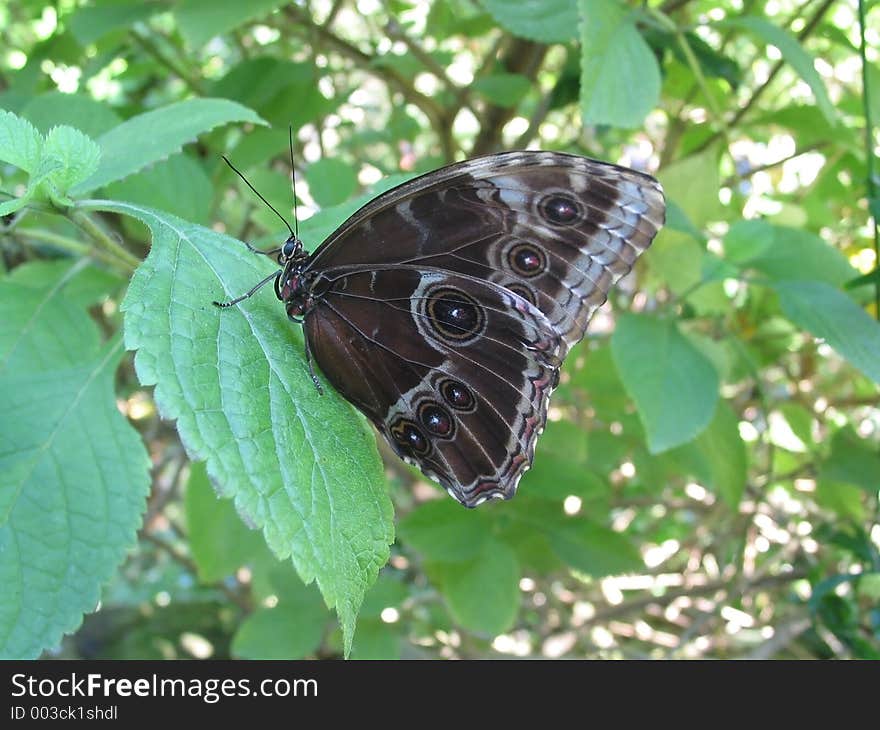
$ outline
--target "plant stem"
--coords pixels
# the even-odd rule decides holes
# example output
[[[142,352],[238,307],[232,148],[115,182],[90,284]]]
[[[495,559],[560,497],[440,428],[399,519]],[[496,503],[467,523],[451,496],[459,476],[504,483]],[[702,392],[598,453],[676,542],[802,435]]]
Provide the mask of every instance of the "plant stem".
[[[93,240],[97,250],[105,252],[126,267],[130,275],[140,263],[139,259],[128,251],[118,243],[85,211],[86,205],[80,204],[70,217],[73,222],[87,233]]]

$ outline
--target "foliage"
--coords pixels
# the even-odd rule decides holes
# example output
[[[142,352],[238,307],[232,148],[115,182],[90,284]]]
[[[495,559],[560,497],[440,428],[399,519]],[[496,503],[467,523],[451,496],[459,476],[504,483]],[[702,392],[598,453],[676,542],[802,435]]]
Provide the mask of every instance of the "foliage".
[[[483,657],[487,656],[880,657],[880,347],[876,164],[880,53],[863,50],[860,21],[850,5],[815,0],[713,4],[702,0],[502,2],[494,0],[165,3],[73,0],[45,7],[27,3],[0,6],[0,243],[4,269],[0,283],[0,655],[116,657]],[[234,239],[271,249],[287,237],[284,226],[221,161],[226,154],[277,210],[291,211],[287,126],[293,125],[299,231],[311,249],[372,195],[412,175],[465,156],[524,146],[571,151],[648,170],[660,177],[669,202],[666,228],[567,361],[535,462],[514,500],[465,511],[391,455],[386,460],[364,420],[333,391],[319,396],[309,377],[300,334],[267,289],[229,311],[210,304],[245,292],[273,269]]]

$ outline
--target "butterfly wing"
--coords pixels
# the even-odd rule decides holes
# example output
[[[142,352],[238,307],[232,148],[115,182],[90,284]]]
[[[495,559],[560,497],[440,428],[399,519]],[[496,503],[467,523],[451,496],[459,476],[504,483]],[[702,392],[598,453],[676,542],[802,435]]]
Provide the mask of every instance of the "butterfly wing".
[[[582,338],[592,313],[604,302],[612,285],[631,269],[636,259],[649,245],[664,220],[665,204],[661,187],[653,178],[630,169],[569,154],[537,151],[515,151],[481,157],[452,165],[415,179],[382,194],[353,215],[313,254],[309,267],[314,270],[347,267],[354,269],[393,264],[439,269],[493,282],[523,297],[541,310],[563,339],[563,353]]]
[[[393,265],[358,271],[331,269],[322,273],[321,294],[304,322],[312,353],[327,378],[340,393],[367,415],[401,458],[420,467],[425,474],[441,483],[459,501],[471,508],[492,497],[511,497],[523,472],[531,465],[536,439],[545,424],[549,394],[556,385],[564,342],[543,313],[529,302],[494,283],[440,269]]]

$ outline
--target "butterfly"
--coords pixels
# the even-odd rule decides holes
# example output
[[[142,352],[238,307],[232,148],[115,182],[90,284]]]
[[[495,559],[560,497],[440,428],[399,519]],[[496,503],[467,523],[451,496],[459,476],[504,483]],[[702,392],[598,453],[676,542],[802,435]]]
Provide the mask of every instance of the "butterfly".
[[[461,504],[472,508],[491,498],[510,499],[532,461],[564,357],[584,335],[591,316],[652,241],[665,219],[665,198],[659,182],[644,173],[575,155],[545,151],[510,151],[478,157],[437,169],[383,193],[354,213],[310,255],[294,231],[278,249],[262,252],[275,257],[280,267],[240,298],[214,304],[222,308],[237,304],[271,281],[290,319],[303,326],[307,364],[317,387],[322,388],[312,366],[313,360],[333,387],[368,417],[398,455],[440,484]]]

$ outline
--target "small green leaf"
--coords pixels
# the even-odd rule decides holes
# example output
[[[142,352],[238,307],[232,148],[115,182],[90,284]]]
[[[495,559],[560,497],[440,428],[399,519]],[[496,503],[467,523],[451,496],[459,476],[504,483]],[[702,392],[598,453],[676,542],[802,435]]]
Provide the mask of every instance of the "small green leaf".
[[[187,483],[184,502],[190,550],[197,566],[200,580],[206,583],[216,582],[232,574],[241,567],[266,550],[265,543],[259,532],[247,528],[230,500],[219,498],[209,481],[205,465],[199,462],[191,465],[191,473]]]
[[[328,616],[317,591],[312,587],[305,586],[291,574],[277,592],[278,602],[275,607],[258,609],[243,621],[232,641],[232,651],[235,656],[247,659],[301,659],[313,653],[321,643]]]
[[[232,30],[247,22],[264,16],[284,4],[283,0],[251,0],[246,3],[228,3],[211,0],[182,0],[174,7],[174,13],[183,36],[192,47],[199,47],[212,38]]]
[[[829,97],[821,77],[814,67],[814,60],[801,43],[786,30],[763,18],[752,16],[742,16],[724,20],[719,25],[738,27],[755,34],[767,43],[777,47],[783,57],[810,87],[813,92],[817,105],[831,124],[837,124],[837,112]]]
[[[60,160],[62,164],[61,168],[52,172],[48,177],[61,195],[65,195],[72,186],[88,178],[97,170],[102,151],[94,141],[77,129],[66,125],[52,128],[46,137],[43,154]]]
[[[128,30],[136,23],[164,11],[167,7],[164,2],[131,3],[127,0],[106,0],[98,4],[77,8],[67,21],[74,36],[81,46],[85,46],[94,43],[111,31],[122,29]]]
[[[293,326],[268,288],[237,307],[221,310],[211,306],[211,299],[227,299],[249,289],[267,274],[268,261],[249,252],[240,242],[174,217],[126,203],[102,201],[99,208],[139,218],[151,228],[153,239],[150,255],[135,273],[123,304],[126,348],[137,350],[135,365],[140,381],[155,386],[155,400],[164,417],[177,421],[178,430],[192,460],[206,460],[209,475],[221,494],[234,498],[238,512],[263,531],[268,545],[279,558],[291,557],[304,582],[316,581],[328,605],[337,609],[349,650],[355,619],[365,593],[388,558],[393,535],[392,510],[374,437],[355,410],[328,386],[321,397],[310,380],[299,329]]]
[[[101,136],[97,141],[102,151],[101,163],[94,175],[72,188],[71,194],[79,196],[132,174],[155,162],[162,160],[179,151],[184,144],[195,140],[198,135],[224,124],[235,122],[265,123],[255,112],[229,100],[200,98],[186,100],[144,113],[127,120]]]
[[[706,150],[677,160],[662,168],[658,175],[668,199],[674,202],[686,215],[688,220],[698,229],[704,228],[707,223],[718,219],[722,211],[718,195],[720,180],[718,163],[719,151],[716,146],[710,146]]]
[[[820,469],[820,478],[858,486],[869,494],[876,495],[880,487],[880,456],[873,445],[865,439],[859,437],[851,427],[846,427],[837,431],[831,439],[831,453]]]
[[[776,280],[816,280],[840,287],[857,273],[842,253],[818,236],[802,229],[772,225],[763,221],[742,221],[733,225],[724,240],[726,257],[743,269],[754,269]]]
[[[31,174],[36,173],[42,158],[43,139],[38,130],[28,121],[10,112],[0,109],[0,161],[5,161]]]
[[[546,43],[567,42],[576,38],[578,18],[578,8],[575,0],[518,0],[514,3],[507,0],[480,0],[482,4],[501,26],[517,36]]]
[[[636,26],[636,12],[618,0],[579,0],[582,56],[581,79],[581,108],[584,124],[603,124],[617,127],[632,128],[641,125],[645,117],[658,103],[661,83],[659,67],[656,58]]]
[[[880,325],[850,298],[837,289],[821,281],[779,281],[773,285],[779,295],[782,310],[793,323],[825,341],[855,367],[876,383],[880,383]]]
[[[597,577],[619,574],[634,571],[644,566],[638,550],[625,536],[621,534],[583,518],[563,518],[546,533],[551,546],[558,557],[571,567],[583,573]]]
[[[531,89],[531,83],[527,77],[518,74],[498,73],[479,78],[471,85],[471,89],[482,96],[495,105],[504,108],[514,108]]]
[[[365,620],[359,622],[357,635],[355,639],[350,658],[356,660],[390,660],[399,658],[401,641],[400,630],[393,626],[377,620]]]
[[[30,121],[43,133],[48,133],[51,128],[60,125],[67,125],[75,128],[94,139],[121,122],[120,118],[113,109],[106,104],[83,94],[71,94],[55,91],[42,94],[31,99],[22,110],[21,115]]]
[[[451,615],[458,624],[471,631],[494,636],[507,630],[512,626],[519,609],[519,592],[520,568],[514,552],[504,543],[491,539],[483,543],[480,554],[470,561],[444,564],[438,568],[442,583],[441,589],[446,599]]]
[[[326,158],[313,163],[306,169],[306,179],[309,184],[309,189],[315,201],[322,207],[333,206],[342,203],[350,198],[357,188],[357,177],[351,166],[338,159]]]
[[[471,559],[481,551],[490,534],[489,521],[483,512],[463,509],[456,503],[448,499],[440,499],[423,504],[399,522],[398,531],[401,540],[424,555],[427,559],[437,562],[453,562]]]
[[[650,453],[658,453],[691,440],[704,430],[712,419],[718,398],[719,378],[712,364],[678,329],[674,322],[643,315],[628,314],[620,318],[611,340],[612,352],[623,383],[634,402],[645,430]]]
[[[711,488],[733,509],[737,509],[746,485],[747,471],[747,459],[745,446],[739,434],[737,417],[731,408],[723,401],[719,401],[714,417],[708,427],[691,443],[685,445],[673,452],[673,456],[707,486]]]
[[[867,510],[864,502],[865,494],[859,487],[848,483],[838,482],[828,479],[820,478],[817,482],[815,494],[816,503],[835,512],[840,519],[858,524],[867,519]]]
[[[775,239],[775,226],[761,219],[756,220],[740,220],[733,223],[730,227],[723,241],[725,256],[728,260],[736,264],[744,264],[762,257],[773,246]]]

